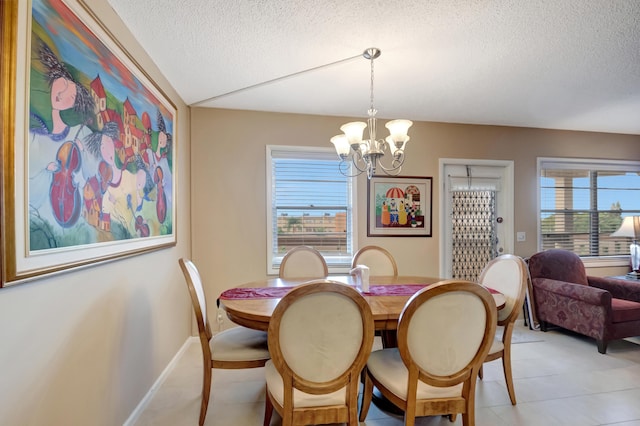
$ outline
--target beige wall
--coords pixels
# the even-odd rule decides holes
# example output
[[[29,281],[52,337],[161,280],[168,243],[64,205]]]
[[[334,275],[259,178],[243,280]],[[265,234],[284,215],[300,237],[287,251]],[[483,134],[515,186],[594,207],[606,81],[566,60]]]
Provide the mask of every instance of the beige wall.
[[[194,108],[192,114],[193,166],[193,257],[199,264],[210,294],[217,294],[229,287],[266,276],[265,146],[271,144],[327,147],[331,136],[339,133],[339,126],[349,118]],[[515,219],[514,230],[527,232],[527,242],[515,243],[515,255],[528,256],[536,252],[536,156],[563,157],[605,158],[640,160],[640,136],[546,130],[523,128],[416,122],[410,130],[411,139],[407,148],[407,159],[401,174],[407,176],[432,176],[434,180],[433,207],[433,238],[367,238],[366,233],[366,177],[358,177],[357,189],[358,247],[373,243],[384,246],[393,253],[402,274],[439,275],[439,198],[438,159],[443,158],[457,158],[513,160],[515,165]]]
[[[118,425],[126,420],[189,336],[191,329],[191,307],[177,259],[190,254],[190,111],[166,82],[154,64],[127,31],[106,1],[92,0],[87,2],[178,107],[177,124],[177,226],[178,244],[174,247],[30,282],[0,289],[0,425]]]

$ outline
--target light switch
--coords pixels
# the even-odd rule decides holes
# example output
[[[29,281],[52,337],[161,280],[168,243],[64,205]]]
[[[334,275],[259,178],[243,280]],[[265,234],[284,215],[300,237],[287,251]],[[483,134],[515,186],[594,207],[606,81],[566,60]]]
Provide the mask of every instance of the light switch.
[[[518,232],[517,233],[517,242],[522,242],[526,241],[526,232],[520,231]]]

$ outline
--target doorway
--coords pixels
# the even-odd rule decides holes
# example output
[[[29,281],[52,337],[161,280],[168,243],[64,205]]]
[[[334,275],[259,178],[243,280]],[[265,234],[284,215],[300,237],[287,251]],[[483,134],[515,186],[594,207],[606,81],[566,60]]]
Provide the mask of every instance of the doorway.
[[[444,278],[457,278],[475,281],[485,264],[494,257],[507,253],[513,253],[514,217],[514,187],[513,160],[440,159],[439,163],[440,185],[440,276]]]

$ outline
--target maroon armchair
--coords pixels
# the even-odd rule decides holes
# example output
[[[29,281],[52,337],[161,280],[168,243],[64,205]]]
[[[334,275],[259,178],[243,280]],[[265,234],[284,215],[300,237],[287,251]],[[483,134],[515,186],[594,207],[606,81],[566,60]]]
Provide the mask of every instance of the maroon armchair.
[[[549,323],[596,339],[598,350],[602,354],[606,353],[607,341],[640,335],[640,281],[587,276],[582,260],[575,253],[565,250],[553,249],[534,254],[528,260],[533,289],[533,297],[537,315],[542,331],[546,331]]]

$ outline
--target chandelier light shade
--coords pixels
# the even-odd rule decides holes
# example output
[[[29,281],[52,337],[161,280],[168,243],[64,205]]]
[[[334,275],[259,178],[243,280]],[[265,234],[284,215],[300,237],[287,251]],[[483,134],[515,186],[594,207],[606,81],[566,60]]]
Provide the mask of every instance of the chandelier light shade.
[[[369,179],[375,174],[378,167],[386,174],[395,175],[400,173],[405,157],[404,153],[405,147],[409,139],[408,130],[413,124],[411,120],[399,119],[388,121],[385,126],[389,131],[390,135],[383,139],[377,139],[377,122],[376,115],[377,111],[374,107],[374,61],[382,52],[376,48],[368,48],[363,53],[363,57],[370,60],[371,64],[370,99],[370,107],[367,122],[350,122],[339,127],[343,134],[334,136],[330,140],[333,144],[340,159],[340,172],[346,176],[354,176],[366,172]],[[381,159],[388,154],[391,158],[387,166],[383,165]],[[355,174],[350,174],[349,163],[353,163],[356,170]],[[364,139],[364,129],[368,129],[367,138]]]
[[[640,246],[638,243],[638,239],[640,239],[640,216],[628,216],[624,218],[619,229],[610,235],[613,237],[625,237],[633,239],[630,245],[631,267],[632,271],[626,275],[638,279],[640,278]]]

